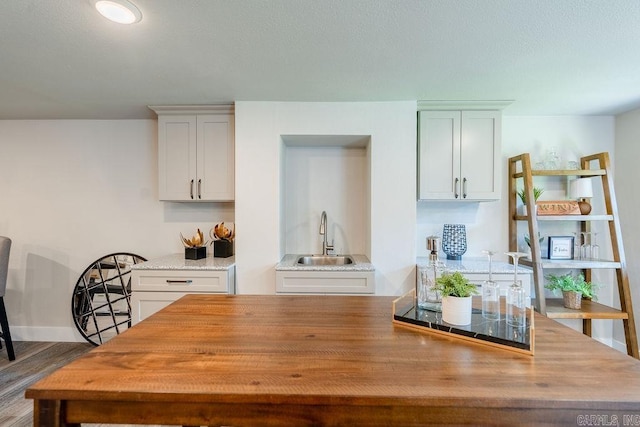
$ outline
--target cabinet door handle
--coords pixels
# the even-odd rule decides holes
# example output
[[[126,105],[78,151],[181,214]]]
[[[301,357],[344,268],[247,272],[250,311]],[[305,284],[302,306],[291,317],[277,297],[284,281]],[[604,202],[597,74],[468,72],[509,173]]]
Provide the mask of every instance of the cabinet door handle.
[[[467,196],[467,181],[466,177],[464,178],[463,179],[463,187],[462,185],[463,191],[463,198],[466,198]]]
[[[190,195],[191,199],[194,199],[193,188],[194,182],[193,178],[190,182]]]
[[[459,198],[459,194],[458,190],[459,186],[459,178],[455,178],[454,187],[454,196],[457,200]]]
[[[192,280],[191,279],[181,280],[174,280],[166,279],[166,283],[171,284],[191,284],[192,282]]]
[[[198,189],[197,187],[198,195],[198,199],[201,199],[201,181],[203,180],[199,179],[198,182]]]

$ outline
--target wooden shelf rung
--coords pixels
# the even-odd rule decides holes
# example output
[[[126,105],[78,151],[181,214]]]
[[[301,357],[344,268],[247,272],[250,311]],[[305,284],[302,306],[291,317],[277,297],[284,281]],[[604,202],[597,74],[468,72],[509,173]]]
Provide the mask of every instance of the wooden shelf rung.
[[[547,298],[546,303],[547,317],[555,319],[628,319],[628,313],[622,311],[617,309],[606,306],[590,300],[584,299],[582,301],[582,306],[580,310],[564,308],[562,299],[553,299]]]

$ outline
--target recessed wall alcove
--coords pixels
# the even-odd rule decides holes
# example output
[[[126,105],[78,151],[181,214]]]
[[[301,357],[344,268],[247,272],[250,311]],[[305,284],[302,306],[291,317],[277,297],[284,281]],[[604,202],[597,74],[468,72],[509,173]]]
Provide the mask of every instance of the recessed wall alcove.
[[[322,252],[322,237],[319,233],[320,220],[322,211],[327,211],[328,244],[335,244],[334,254],[363,254],[371,257],[371,155],[370,151],[371,139],[370,135],[282,135],[280,181],[281,229],[280,242],[281,256],[288,254],[317,254]]]

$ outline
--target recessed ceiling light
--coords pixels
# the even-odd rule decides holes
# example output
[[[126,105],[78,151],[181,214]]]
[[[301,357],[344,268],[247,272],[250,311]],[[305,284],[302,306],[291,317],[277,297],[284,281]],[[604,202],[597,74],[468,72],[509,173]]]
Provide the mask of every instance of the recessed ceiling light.
[[[93,0],[95,7],[101,15],[114,22],[125,24],[131,24],[139,22],[142,18],[142,14],[138,8],[134,4],[127,0]]]

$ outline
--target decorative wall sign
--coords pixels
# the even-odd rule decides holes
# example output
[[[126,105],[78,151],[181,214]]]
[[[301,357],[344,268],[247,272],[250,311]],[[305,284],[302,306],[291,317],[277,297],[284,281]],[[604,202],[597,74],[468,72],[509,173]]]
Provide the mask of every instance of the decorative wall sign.
[[[537,215],[543,216],[546,215],[581,215],[581,213],[578,202],[574,200],[563,200],[559,201],[536,201],[537,211]]]
[[[570,236],[549,236],[548,241],[548,253],[549,259],[562,260],[569,260],[574,258],[574,237]]]

